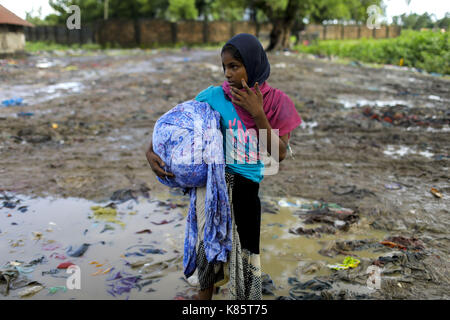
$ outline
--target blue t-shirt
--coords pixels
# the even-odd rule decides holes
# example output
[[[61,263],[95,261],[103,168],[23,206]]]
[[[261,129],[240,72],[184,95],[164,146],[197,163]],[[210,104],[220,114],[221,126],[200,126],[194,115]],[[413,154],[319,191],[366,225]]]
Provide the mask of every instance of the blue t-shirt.
[[[223,135],[226,166],[225,170],[229,172],[239,174],[244,177],[260,184],[264,176],[264,165],[258,157],[258,142],[256,132],[252,134],[251,130],[247,131],[245,126],[238,115],[231,101],[227,100],[221,86],[211,86],[198,94],[195,99],[200,102],[207,102],[212,108],[220,113],[221,117],[221,130]]]

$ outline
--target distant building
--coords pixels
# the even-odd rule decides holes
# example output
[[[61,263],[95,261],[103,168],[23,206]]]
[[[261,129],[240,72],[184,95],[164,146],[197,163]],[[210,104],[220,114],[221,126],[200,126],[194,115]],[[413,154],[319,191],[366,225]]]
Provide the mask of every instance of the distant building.
[[[17,16],[13,13],[1,5],[0,6],[0,55],[11,54],[20,52],[24,51],[25,47],[25,41],[24,26],[33,27],[33,25]]]

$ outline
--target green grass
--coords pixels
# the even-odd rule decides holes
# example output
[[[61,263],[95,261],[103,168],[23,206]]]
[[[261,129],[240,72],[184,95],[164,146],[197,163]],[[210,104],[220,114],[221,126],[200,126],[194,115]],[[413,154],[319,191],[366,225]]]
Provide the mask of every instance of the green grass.
[[[371,63],[389,64],[398,65],[403,58],[403,65],[422,69],[428,72],[434,72],[444,74],[450,74],[450,38],[448,32],[418,31],[404,30],[398,38],[382,39],[337,40],[326,40],[320,41],[316,44],[307,46],[300,45],[295,47],[296,50],[307,53],[343,57]]]
[[[72,45],[60,44],[52,42],[39,41],[37,42],[26,42],[25,51],[29,52],[50,51],[57,51],[55,50],[63,51],[73,49],[80,49],[88,51],[100,50],[105,49],[121,49],[128,50],[116,43],[107,43],[103,45],[97,44],[74,44]],[[180,49],[184,47],[195,48],[200,48],[208,50],[219,49],[225,44],[225,42],[217,44],[188,44],[180,42],[174,44],[164,44],[154,43],[150,45],[141,45],[140,48],[143,49]]]
[[[72,49],[93,50],[97,50],[101,49],[101,46],[97,44],[78,44],[68,45],[51,42],[37,41],[39,42],[26,42],[25,49],[26,52],[50,51],[59,50],[63,50],[61,51]]]

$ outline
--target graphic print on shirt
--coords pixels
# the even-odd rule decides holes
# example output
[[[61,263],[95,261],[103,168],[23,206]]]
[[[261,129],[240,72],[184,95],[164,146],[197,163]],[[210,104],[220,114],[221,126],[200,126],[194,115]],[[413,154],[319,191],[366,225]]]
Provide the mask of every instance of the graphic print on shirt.
[[[236,163],[243,164],[245,163],[250,164],[257,164],[260,159],[258,147],[258,140],[256,130],[253,129],[245,130],[241,121],[234,118],[233,121],[228,119],[228,128],[226,132],[225,142],[226,162],[228,164],[232,164]]]

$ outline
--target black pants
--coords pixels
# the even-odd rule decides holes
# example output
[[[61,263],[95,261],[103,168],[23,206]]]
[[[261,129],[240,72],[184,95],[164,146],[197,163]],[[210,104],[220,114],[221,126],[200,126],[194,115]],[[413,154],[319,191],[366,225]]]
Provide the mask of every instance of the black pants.
[[[253,181],[243,177],[235,173],[234,177],[233,196],[232,194],[233,202],[233,207],[235,222],[239,236],[242,248],[249,250],[251,253],[260,254],[260,236],[261,214],[261,205],[258,193],[259,191],[259,184]]]

